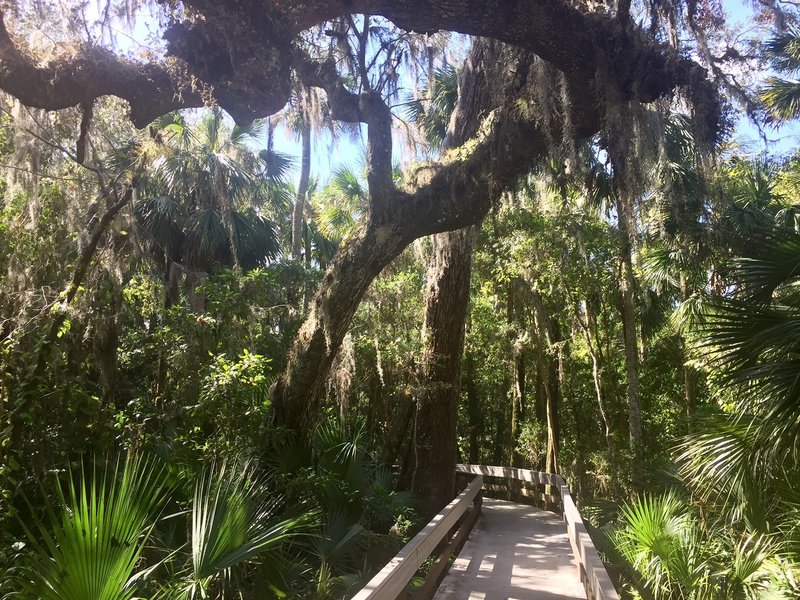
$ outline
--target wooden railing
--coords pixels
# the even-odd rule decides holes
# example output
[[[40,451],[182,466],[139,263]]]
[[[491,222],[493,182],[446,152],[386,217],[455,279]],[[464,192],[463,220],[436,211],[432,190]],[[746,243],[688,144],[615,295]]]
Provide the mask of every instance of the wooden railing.
[[[439,546],[444,544],[459,522],[464,522],[435,560],[422,587],[414,596],[420,598],[432,596],[451,556],[466,538],[478,515],[483,478],[478,474],[460,495],[451,502],[440,512],[377,574],[351,600],[393,600],[406,597],[406,587],[421,566]]]
[[[564,481],[561,476],[549,473],[509,467],[458,464],[456,468],[457,475],[469,477],[479,474],[484,477],[483,489],[486,495],[521,503],[533,503],[542,508],[553,510],[563,514],[563,505],[560,493],[560,486]]]
[[[619,597],[602,561],[588,533],[566,483],[561,475],[508,467],[460,464],[456,466],[457,473],[472,475],[481,475],[487,478],[496,478],[542,486],[548,486],[558,491],[563,516],[574,555],[580,571],[581,580],[584,585],[588,600],[618,600]],[[544,494],[545,501],[549,499],[550,495]]]

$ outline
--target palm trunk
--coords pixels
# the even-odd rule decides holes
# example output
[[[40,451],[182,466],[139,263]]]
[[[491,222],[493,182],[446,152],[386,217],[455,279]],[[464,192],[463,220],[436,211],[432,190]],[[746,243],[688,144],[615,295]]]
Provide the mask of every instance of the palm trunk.
[[[163,306],[164,312],[162,318],[164,318],[171,307],[175,306],[179,299],[179,269],[177,264],[173,262],[169,256],[165,256],[166,268],[164,279],[164,287],[165,285]],[[163,349],[159,351],[155,396],[156,406],[159,411],[163,410],[167,384],[168,370],[168,363],[166,351]]]
[[[221,166],[217,163],[217,195],[220,205],[224,227],[228,238],[228,247],[231,255],[232,267],[236,273],[241,273],[241,267],[238,254],[238,242],[234,220],[234,210],[231,199],[228,193],[227,187]]]
[[[303,229],[306,204],[310,178],[311,146],[311,126],[309,120],[303,114],[301,126],[301,142],[302,146],[301,163],[301,170],[293,212],[292,227],[292,250],[291,255],[294,260],[300,260],[303,249]],[[310,256],[306,256],[306,261],[310,260]]]
[[[683,368],[684,392],[685,406],[687,421],[687,432],[692,433],[692,423],[697,401],[697,371],[693,366],[688,363],[689,359],[685,338],[682,342],[683,356]],[[688,300],[691,294],[686,280],[686,276],[682,273],[680,279],[681,298],[685,302]]]

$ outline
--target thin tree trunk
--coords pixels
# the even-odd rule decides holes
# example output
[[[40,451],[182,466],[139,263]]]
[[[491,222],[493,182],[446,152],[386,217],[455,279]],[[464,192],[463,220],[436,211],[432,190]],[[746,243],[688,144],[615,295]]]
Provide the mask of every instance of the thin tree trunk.
[[[587,300],[583,302],[585,317],[585,322],[576,306],[575,313],[576,319],[582,332],[592,363],[592,378],[598,407],[604,428],[604,435],[607,448],[611,479],[615,485],[617,480],[616,471],[616,454],[613,441],[613,431],[605,400],[604,388],[602,380],[602,366],[603,360],[602,351],[599,345],[593,338],[593,332],[596,332],[596,317],[592,312],[591,303]]]
[[[694,413],[697,402],[697,371],[689,362],[689,358],[685,339],[682,338],[683,364],[684,393],[687,422],[687,430],[690,434],[692,431]],[[691,296],[685,274],[681,273],[680,282],[681,298],[685,303]]]
[[[614,486],[618,480],[616,473],[616,454],[613,441],[613,430],[609,414],[606,406],[602,374],[604,359],[597,323],[597,317],[592,308],[592,301],[588,297],[579,303],[572,293],[571,287],[561,275],[560,278],[561,284],[573,308],[575,319],[583,335],[592,363],[592,379],[599,411],[603,424],[612,481]],[[583,232],[579,229],[576,234],[576,242],[585,267],[589,273],[591,265],[584,241]],[[561,194],[566,199],[565,192]]]
[[[235,273],[241,273],[241,267],[238,252],[238,238],[234,221],[234,208],[227,187],[221,166],[218,162],[216,175],[217,183],[217,196],[221,205],[222,218],[224,227],[228,238],[228,247],[231,254],[232,267]]]
[[[164,300],[163,305],[164,313],[161,318],[166,317],[166,313],[174,306],[176,305],[179,299],[179,278],[180,270],[177,264],[172,261],[171,257],[165,255],[166,269],[164,279]],[[159,411],[163,411],[167,385],[168,369],[168,361],[165,349],[159,350],[159,359],[158,363],[155,396],[156,407]]]
[[[507,454],[509,458],[509,464],[521,468],[523,460],[517,449],[523,416],[525,367],[523,350],[520,344],[519,335],[514,323],[515,319],[515,302],[513,282],[509,282],[506,289],[507,296],[506,311],[506,322],[511,332],[511,354],[508,361],[510,370],[511,392],[510,398],[511,402],[510,421]],[[494,233],[498,236],[496,224]]]
[[[122,287],[118,281],[109,281],[105,284],[110,286],[109,296],[111,306],[106,306],[102,321],[95,331],[94,346],[95,362],[98,370],[99,378],[102,388],[100,411],[111,403],[117,408],[122,408],[118,399],[118,390],[119,380],[117,370],[118,347],[120,330],[118,317],[123,303],[122,292]]]
[[[632,200],[627,190],[619,190],[616,195],[621,241],[620,253],[621,265],[619,283],[622,297],[621,308],[627,381],[627,390],[629,417],[629,432],[631,459],[632,488],[634,492],[642,491],[644,483],[644,459],[643,436],[641,417],[640,392],[638,369],[639,358],[635,298],[635,278],[632,261],[633,243],[635,236],[635,227]]]
[[[414,413],[414,399],[412,395],[405,392],[401,392],[396,400],[391,420],[386,437],[386,441],[379,460],[380,464],[390,464],[398,459],[402,445],[411,424],[411,418]]]
[[[557,322],[552,319],[548,319],[547,339],[550,350],[548,365],[550,369],[547,399],[548,443],[546,471],[552,473],[560,472],[559,450],[560,446],[560,407],[562,378],[560,353],[556,351],[556,355],[552,355],[552,351],[557,348],[561,340],[560,330]]]
[[[549,316],[538,292],[531,290],[531,298],[534,310],[534,322],[536,333],[537,362],[544,393],[547,430],[546,472],[557,473],[559,466],[558,456],[559,436],[560,431],[558,409],[559,401],[558,358],[549,355],[560,337],[557,326]]]
[[[301,143],[302,147],[301,162],[301,170],[293,212],[292,227],[292,250],[291,255],[294,260],[300,260],[303,249],[303,229],[307,196],[310,178],[311,150],[311,123],[304,113],[301,117]],[[310,262],[310,256],[306,256],[306,260]]]
[[[518,467],[522,467],[524,460],[518,449],[518,444],[521,427],[521,424],[525,416],[525,379],[526,375],[525,360],[525,353],[520,349],[516,350],[513,362],[513,382],[511,432],[511,451],[510,453],[512,466]]]
[[[509,383],[509,379],[506,375],[501,381],[496,391],[496,395],[494,399],[494,419],[495,423],[494,432],[493,459],[493,464],[500,465],[505,464],[505,452],[507,432],[507,425],[508,421],[506,407],[508,405]]]
[[[67,307],[73,301],[84,280],[96,252],[97,246],[113,220],[122,208],[131,202],[133,192],[132,188],[127,188],[120,199],[109,207],[102,216],[94,232],[79,257],[70,283],[65,291],[62,306]],[[38,380],[43,374],[49,357],[49,353],[67,316],[66,310],[60,310],[56,315],[41,346],[38,356],[36,365],[30,378],[32,380]]]

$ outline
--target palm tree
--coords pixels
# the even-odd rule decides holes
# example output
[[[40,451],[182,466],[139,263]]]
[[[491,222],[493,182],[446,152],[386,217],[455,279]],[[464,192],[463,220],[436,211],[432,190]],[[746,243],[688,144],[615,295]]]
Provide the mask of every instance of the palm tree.
[[[320,193],[315,196],[314,209],[316,227],[325,238],[338,245],[347,235],[365,214],[367,209],[367,193],[365,185],[359,178],[355,171],[348,167],[342,167],[333,173],[330,180]]]
[[[768,119],[776,123],[785,122],[800,117],[800,83],[795,79],[774,76],[767,79],[766,85],[761,88],[759,95],[767,111]],[[765,54],[770,60],[774,69],[790,76],[796,75],[800,69],[800,31],[795,28],[791,28],[775,36],[765,44]]]
[[[149,161],[150,173],[145,191],[159,190],[162,194],[147,196],[136,204],[136,214],[139,225],[154,244],[154,250],[163,257],[167,273],[171,264],[178,264],[187,269],[210,273],[214,265],[230,266],[236,271],[256,267],[277,256],[279,249],[273,225],[263,214],[270,201],[284,200],[275,190],[274,182],[260,177],[264,169],[244,144],[252,133],[237,127],[228,130],[220,110],[215,110],[191,128],[179,114],[169,115],[157,122],[155,136],[160,141],[158,154]]]
[[[715,527],[710,531],[703,526],[696,510],[674,491],[660,496],[645,494],[635,502],[623,506],[618,524],[608,535],[613,543],[612,551],[638,597],[647,600],[791,598],[793,593],[786,587],[787,581],[782,578],[781,565],[774,560],[780,547],[774,538],[761,534],[741,534],[727,527]]]
[[[705,361],[711,381],[728,412],[708,419],[703,430],[684,439],[678,459],[681,477],[699,501],[723,526],[735,528],[743,536],[767,536],[784,540],[782,545],[773,549],[773,556],[789,565],[796,575],[800,548],[800,505],[795,484],[800,476],[800,385],[796,374],[800,371],[800,296],[797,292],[800,269],[800,236],[791,223],[785,224],[786,203],[774,192],[774,179],[767,166],[759,161],[740,170],[744,176],[731,189],[734,203],[727,220],[731,244],[742,253],[728,265],[725,294],[713,300],[697,326],[696,353]]]
[[[445,140],[449,121],[456,104],[458,93],[458,72],[448,64],[434,70],[427,83],[428,97],[424,99],[415,99],[407,103],[406,113],[410,121],[415,124],[423,131],[426,140],[434,150],[440,150]]]
[[[23,523],[32,552],[23,551],[16,569],[0,578],[3,589],[10,589],[9,598],[59,600],[123,600],[153,596],[170,599],[240,597],[256,579],[259,586],[259,597],[286,598],[285,556],[307,534],[315,516],[299,501],[290,515],[280,495],[249,465],[229,465],[202,469],[197,476],[179,477],[156,459],[129,457],[105,467],[93,466],[91,473],[69,474],[68,484],[56,483],[56,502],[47,502],[45,516],[31,527]],[[165,511],[181,501],[181,487],[174,482],[181,481],[194,488],[188,510],[166,515]],[[167,521],[177,520],[189,533],[188,545],[181,545],[169,535]]]
[[[685,114],[673,113],[665,119],[661,156],[655,165],[656,185],[649,203],[650,224],[646,231],[642,254],[642,270],[644,282],[650,285],[659,297],[673,307],[669,320],[677,333],[684,355],[683,375],[686,415],[690,424],[697,404],[697,372],[689,360],[686,342],[687,328],[703,297],[710,257],[709,244],[710,229],[706,212],[707,197],[700,153],[694,138],[691,121]]]

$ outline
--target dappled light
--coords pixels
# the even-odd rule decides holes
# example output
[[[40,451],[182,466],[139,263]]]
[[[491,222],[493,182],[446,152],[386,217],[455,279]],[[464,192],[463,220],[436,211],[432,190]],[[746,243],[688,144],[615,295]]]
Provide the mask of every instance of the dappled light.
[[[800,118],[800,10],[795,2],[764,0],[236,0],[8,0],[0,5],[0,598],[32,600],[218,600],[261,598],[280,600],[788,600],[800,597]]]

